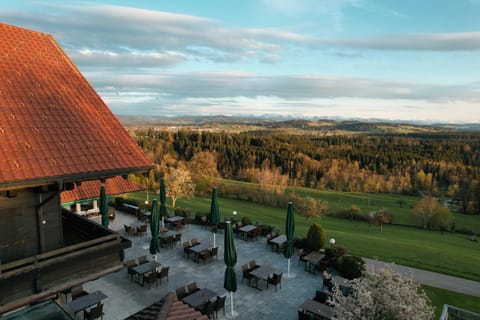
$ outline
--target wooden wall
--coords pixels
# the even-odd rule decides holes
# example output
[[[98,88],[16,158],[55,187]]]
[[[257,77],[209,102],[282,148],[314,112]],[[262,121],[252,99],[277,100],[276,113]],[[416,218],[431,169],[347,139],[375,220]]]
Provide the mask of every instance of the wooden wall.
[[[63,243],[63,238],[61,214],[59,195],[57,188],[52,187],[53,191],[42,192],[39,188],[22,189],[15,192],[15,197],[4,192],[0,194],[0,259],[1,263],[5,263],[20,259],[40,253],[40,247],[36,206],[46,199],[51,199],[42,208],[43,219],[46,223],[40,225],[44,235],[45,251],[52,250],[62,247]]]

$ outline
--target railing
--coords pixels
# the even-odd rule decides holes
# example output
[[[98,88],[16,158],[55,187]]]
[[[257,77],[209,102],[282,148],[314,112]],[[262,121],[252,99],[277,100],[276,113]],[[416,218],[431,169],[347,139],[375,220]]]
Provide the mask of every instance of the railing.
[[[446,304],[443,305],[442,313],[439,319],[440,320],[480,320],[480,314],[463,309],[459,308]]]

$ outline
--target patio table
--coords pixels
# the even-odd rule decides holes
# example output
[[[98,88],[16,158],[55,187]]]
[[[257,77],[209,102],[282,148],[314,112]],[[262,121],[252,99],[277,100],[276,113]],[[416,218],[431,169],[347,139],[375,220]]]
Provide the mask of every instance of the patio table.
[[[172,216],[174,217],[169,217],[165,219],[165,220],[169,225],[173,227],[177,227],[181,224],[184,219],[184,217],[178,216]]]
[[[102,291],[96,291],[94,292],[89,294],[78,298],[69,302],[66,304],[69,309],[75,314],[92,306],[97,304],[107,297]]]
[[[198,262],[200,253],[210,248],[212,246],[209,244],[203,243],[199,243],[201,244],[198,244],[189,248],[192,253],[193,251],[194,255],[193,260],[196,262]]]
[[[142,283],[140,283],[140,278],[143,279],[143,275],[154,270],[161,265],[159,262],[155,261],[149,261],[149,262],[133,267],[132,269],[135,273],[137,276],[137,283],[138,283],[143,286],[143,281],[142,279]]]
[[[276,270],[271,267],[267,265],[265,266],[261,266],[249,272],[249,274],[254,276],[255,278],[255,285],[254,287],[259,290],[263,290],[258,286],[259,280],[262,280],[267,281],[267,278],[272,274],[276,272]]]
[[[159,236],[160,239],[166,240],[168,236],[174,236],[178,233],[177,232],[170,230],[167,231],[163,232],[159,232],[158,236]]]
[[[287,239],[286,235],[284,235],[282,234],[270,240],[269,239],[269,243],[275,246],[277,252],[279,252],[281,247],[286,243]]]
[[[333,315],[333,311],[331,307],[313,300],[311,299],[307,299],[301,304],[300,309],[307,311],[307,312],[319,317],[319,319],[331,319]]]
[[[209,300],[217,295],[217,293],[207,288],[203,288],[189,295],[182,299],[183,302],[194,308],[198,308],[208,300]]]
[[[318,251],[313,251],[302,258],[308,263],[305,266],[305,270],[312,273],[315,273],[316,269],[316,267],[321,260],[325,257],[325,254],[322,253]]]
[[[252,225],[246,225],[238,229],[240,237],[241,238],[244,240],[247,240],[248,238],[248,234],[251,232],[255,231],[257,228],[256,226]]]

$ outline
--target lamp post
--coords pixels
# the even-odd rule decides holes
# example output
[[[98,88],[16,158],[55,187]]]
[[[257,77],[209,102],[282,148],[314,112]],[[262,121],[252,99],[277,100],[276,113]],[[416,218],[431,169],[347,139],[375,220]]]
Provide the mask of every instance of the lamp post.
[[[236,221],[237,210],[236,212],[235,209],[232,213],[232,219],[230,220],[235,221]]]
[[[332,249],[335,243],[335,239],[334,238],[330,238],[329,242],[330,242]]]

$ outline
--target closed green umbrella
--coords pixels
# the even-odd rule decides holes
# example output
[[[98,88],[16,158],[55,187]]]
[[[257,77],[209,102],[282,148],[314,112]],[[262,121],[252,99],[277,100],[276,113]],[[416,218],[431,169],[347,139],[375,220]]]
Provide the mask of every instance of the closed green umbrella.
[[[158,237],[159,225],[159,213],[158,208],[157,199],[153,199],[152,203],[151,214],[150,228],[152,237],[150,244],[150,252],[152,255],[157,253],[160,252],[160,246]]]
[[[210,216],[210,224],[214,226],[218,225],[220,218],[219,209],[217,192],[217,188],[215,186],[213,189],[211,201]]]
[[[284,256],[288,259],[288,268],[287,277],[290,277],[290,258],[292,257],[294,250],[294,246],[293,242],[295,226],[294,217],[294,207],[292,202],[288,203],[287,215],[285,225],[285,231],[287,239],[287,241],[284,252]]]
[[[233,236],[232,226],[229,220],[226,225],[224,240],[224,261],[226,265],[224,280],[224,288],[230,292],[231,298],[231,316],[233,317],[234,313],[233,308],[233,294],[237,289],[236,275],[235,272],[234,267],[237,261],[237,256]]]
[[[107,201],[105,187],[103,183],[102,183],[100,188],[99,207],[100,212],[102,225],[104,228],[108,228],[109,220],[108,216]]]
[[[165,183],[163,178],[161,178],[160,183],[160,215],[162,219],[162,228],[164,224],[164,219],[167,215],[168,217],[168,211],[166,205],[166,188]]]

